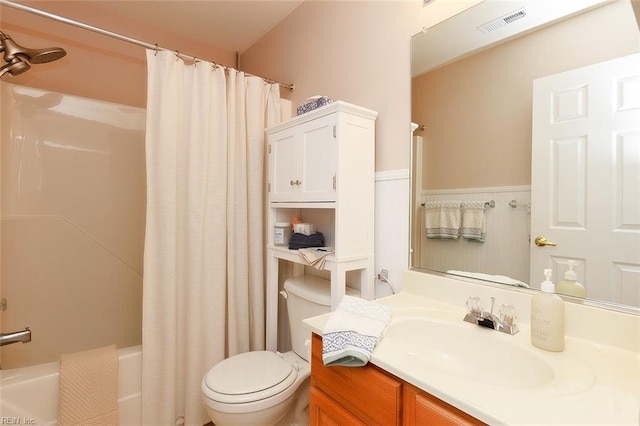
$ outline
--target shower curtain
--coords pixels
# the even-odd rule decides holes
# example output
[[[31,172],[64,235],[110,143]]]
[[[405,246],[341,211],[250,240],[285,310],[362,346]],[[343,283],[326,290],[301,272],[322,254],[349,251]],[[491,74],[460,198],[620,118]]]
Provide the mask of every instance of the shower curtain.
[[[213,365],[229,356],[247,351],[264,349],[264,146],[264,128],[280,121],[279,86],[232,69],[226,70],[207,62],[185,63],[172,52],[147,50],[148,81],[146,137],[147,207],[143,288],[143,374],[142,385],[143,425],[201,425],[207,421],[199,387],[203,376]]]

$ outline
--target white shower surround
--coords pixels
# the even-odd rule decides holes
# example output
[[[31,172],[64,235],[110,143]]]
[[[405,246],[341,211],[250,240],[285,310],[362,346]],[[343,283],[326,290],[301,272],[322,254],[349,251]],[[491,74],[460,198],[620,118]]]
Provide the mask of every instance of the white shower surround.
[[[119,377],[118,402],[121,425],[141,425],[141,351],[140,340],[142,239],[135,240],[144,232],[144,147],[145,109],[58,93],[2,82],[2,207],[2,291],[8,302],[8,310],[2,313],[3,332],[16,330],[26,325],[31,326],[33,334],[31,343],[4,346],[1,351],[4,370],[0,370],[0,419],[1,423],[52,425],[58,424],[58,399],[59,355],[112,344],[119,346]]]

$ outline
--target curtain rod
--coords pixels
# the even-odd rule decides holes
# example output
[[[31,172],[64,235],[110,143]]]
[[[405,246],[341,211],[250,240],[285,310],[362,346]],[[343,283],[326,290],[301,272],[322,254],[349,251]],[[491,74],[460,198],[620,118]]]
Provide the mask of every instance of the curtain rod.
[[[100,34],[126,42],[150,49],[157,50],[173,51],[180,58],[192,61],[198,61],[197,57],[180,53],[176,50],[166,48],[117,33],[64,17],[35,8],[17,3],[7,0],[0,0],[0,4],[37,15],[48,18]],[[287,88],[292,91],[295,89],[295,83],[283,83],[267,78],[259,77],[270,83],[277,83],[281,87]],[[228,69],[229,67],[223,66],[214,62],[208,61],[218,66]],[[246,73],[248,75],[253,76],[252,74]]]

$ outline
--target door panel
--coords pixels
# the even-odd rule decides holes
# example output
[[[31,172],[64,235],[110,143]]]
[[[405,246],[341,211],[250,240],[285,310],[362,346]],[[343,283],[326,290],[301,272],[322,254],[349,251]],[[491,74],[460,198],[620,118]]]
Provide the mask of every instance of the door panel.
[[[640,53],[614,60],[534,80],[533,113],[531,252],[531,281],[534,285],[542,280],[542,269],[552,267],[555,281],[562,279],[568,259],[577,260],[578,280],[585,285],[588,297],[640,306]],[[538,236],[543,236],[558,246],[537,247],[532,241]]]
[[[298,156],[297,143],[293,129],[276,133],[270,141],[270,146],[272,159],[269,163],[270,187],[269,201],[295,201],[297,198],[298,186],[294,183],[298,178]]]
[[[332,115],[308,123],[301,129],[301,141],[300,146],[302,151],[301,156],[301,192],[300,196],[302,201],[335,201],[335,189],[333,185],[333,180],[336,173],[335,163],[336,151],[336,139],[333,134],[335,121]]]

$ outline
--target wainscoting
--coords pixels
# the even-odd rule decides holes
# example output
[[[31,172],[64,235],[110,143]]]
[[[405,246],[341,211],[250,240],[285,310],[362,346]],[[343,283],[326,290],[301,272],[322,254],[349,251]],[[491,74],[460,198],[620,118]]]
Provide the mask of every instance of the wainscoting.
[[[392,284],[395,292],[400,291],[401,273],[409,267],[409,208],[410,190],[409,169],[391,171],[377,172],[375,176],[375,236],[374,240],[375,248],[375,275],[379,273],[382,268],[389,271],[389,280]],[[383,291],[387,285],[376,285],[377,297],[389,294]]]
[[[424,227],[424,210],[418,206],[419,215],[416,221],[420,229],[419,243],[414,249],[414,257],[422,268],[444,272],[451,269],[490,274],[503,275],[528,283],[529,275],[530,202],[530,186],[511,186],[509,187],[492,187],[450,190],[426,190],[422,192],[420,204],[430,201],[453,200],[467,201],[471,200],[486,201],[495,201],[495,208],[487,207],[487,228],[485,242],[481,243],[469,241],[463,238],[452,240],[427,239]],[[519,203],[516,207],[509,206],[512,199]]]

